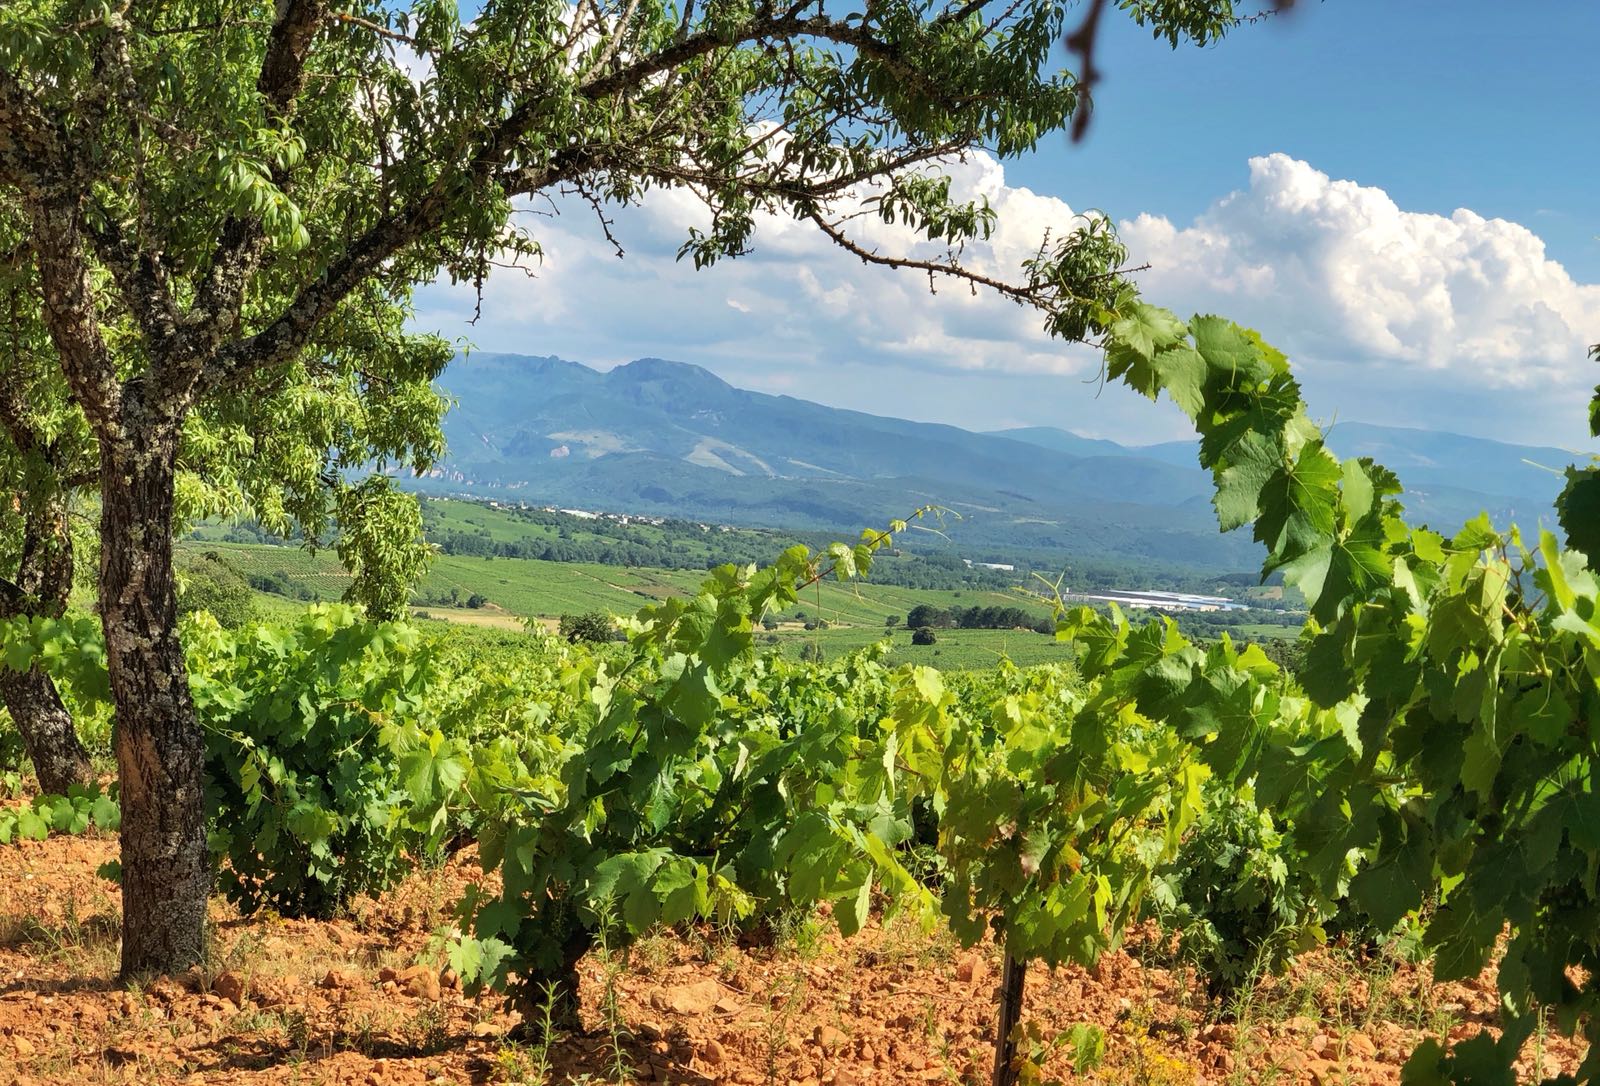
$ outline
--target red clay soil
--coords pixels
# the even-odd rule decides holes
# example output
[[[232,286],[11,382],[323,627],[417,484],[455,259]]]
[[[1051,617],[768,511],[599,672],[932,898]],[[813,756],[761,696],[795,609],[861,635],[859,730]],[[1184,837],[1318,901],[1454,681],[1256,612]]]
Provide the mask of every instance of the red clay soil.
[[[453,899],[477,873],[468,854],[441,870],[417,873],[398,888],[334,923],[239,917],[217,902],[212,960],[204,970],[139,988],[116,981],[118,893],[95,869],[117,853],[114,837],[85,837],[0,847],[0,1086],[133,1082],[363,1084],[598,1082],[799,1083],[814,1086],[987,1082],[998,958],[990,946],[964,952],[947,936],[893,921],[845,942],[821,923],[800,923],[755,946],[705,933],[659,934],[636,944],[626,960],[598,953],[585,962],[584,1035],[563,1037],[546,1050],[512,1039],[518,1019],[492,996],[468,997],[436,963]],[[1161,1086],[1198,1083],[1279,1084],[1396,1083],[1404,1056],[1425,1036],[1459,1039],[1495,1023],[1492,978],[1468,984],[1430,985],[1425,970],[1382,957],[1364,961],[1332,949],[1305,957],[1287,977],[1265,983],[1231,1016],[1208,1004],[1192,975],[1116,954],[1095,971],[1033,969],[1026,990],[1026,1015],[1051,1036],[1078,1023],[1095,1023],[1108,1033],[1106,1061],[1096,1072],[1074,1078],[1063,1051],[1045,1063],[1046,1074],[1069,1082]],[[1521,1079],[1575,1068],[1583,1052],[1566,1039],[1539,1037],[1525,1051]]]

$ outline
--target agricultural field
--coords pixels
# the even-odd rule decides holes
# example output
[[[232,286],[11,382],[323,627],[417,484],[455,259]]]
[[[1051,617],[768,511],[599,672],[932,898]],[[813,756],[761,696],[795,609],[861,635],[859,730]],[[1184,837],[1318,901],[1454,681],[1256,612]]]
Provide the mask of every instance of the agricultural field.
[[[808,644],[815,644],[829,658],[890,637],[897,659],[948,669],[990,668],[1004,658],[1023,666],[1067,659],[1066,648],[1049,636],[1025,630],[940,629],[934,646],[911,646],[903,618],[920,603],[947,610],[978,606],[1020,607],[1042,619],[1052,614],[1043,602],[1022,593],[980,589],[928,590],[859,582],[823,581],[806,589],[800,600],[775,614],[780,626],[767,634],[786,654],[797,658]],[[553,620],[561,615],[596,611],[629,616],[645,604],[697,591],[705,576],[704,571],[644,569],[585,563],[440,555],[418,585],[416,611],[436,620],[503,629],[520,628],[524,619]],[[180,543],[180,554],[191,555],[213,550],[244,575],[284,576],[289,583],[325,601],[337,600],[351,580],[331,551],[313,555],[293,547],[191,540]],[[257,601],[272,614],[286,614],[284,597],[260,592]],[[441,603],[454,593],[458,602],[480,593],[489,602],[475,610]],[[819,619],[828,625],[812,630],[803,627]]]

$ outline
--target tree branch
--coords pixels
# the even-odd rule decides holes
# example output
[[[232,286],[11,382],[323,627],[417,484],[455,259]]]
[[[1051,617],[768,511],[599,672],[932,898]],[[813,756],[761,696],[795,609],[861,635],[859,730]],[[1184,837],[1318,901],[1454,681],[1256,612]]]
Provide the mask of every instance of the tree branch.
[[[316,282],[307,285],[290,305],[253,335],[221,349],[197,383],[196,395],[235,385],[254,368],[282,364],[301,352],[317,325],[361,281],[397,253],[446,222],[459,197],[470,197],[492,182],[507,196],[524,195],[576,177],[623,149],[593,145],[568,148],[544,160],[512,166],[521,140],[538,122],[549,101],[549,91],[542,86],[519,101],[499,122],[485,131],[476,151],[466,157],[467,166],[442,171],[429,188],[374,224],[336,256]],[[595,102],[641,90],[655,77],[713,53],[772,38],[814,37],[847,45],[883,61],[902,64],[898,51],[860,26],[818,14],[804,17],[798,5],[783,10],[770,10],[735,28],[708,28],[681,36],[654,52],[607,70],[594,71],[576,88],[579,97]],[[877,165],[807,187],[769,184],[772,195],[796,201],[820,199],[861,180],[891,172],[900,165],[887,157]],[[1015,298],[1020,288],[935,264],[932,270],[991,285]],[[296,11],[304,19],[321,6],[311,0],[291,4],[274,29],[275,36]],[[915,159],[936,156],[919,152]]]
[[[41,301],[44,321],[77,401],[97,429],[108,434],[120,430],[122,390],[101,331],[89,264],[82,240],[81,212],[77,207],[56,201],[30,208],[35,237],[35,254],[43,289]]]
[[[931,275],[941,275],[988,288],[1020,304],[1038,305],[1039,298],[1036,291],[972,271],[952,261],[935,261],[904,257],[887,256],[864,247],[847,236],[815,208],[807,210],[806,214],[833,242],[865,262],[900,269],[921,270]]]
[[[114,426],[120,406],[120,389],[101,334],[89,266],[82,241],[82,215],[75,167],[59,130],[10,71],[0,70],[0,178],[18,189],[33,232],[33,246],[41,283],[42,313],[65,372],[83,409],[97,425]]]
[[[165,394],[180,398],[185,407],[192,401],[195,388],[212,356],[237,329],[245,293],[267,242],[260,217],[230,215],[223,225],[205,277],[198,285],[187,323],[190,330],[179,350],[158,361],[154,373]],[[288,123],[306,81],[306,62],[312,42],[328,18],[326,0],[278,0],[256,87],[263,100],[268,122]],[[270,181],[281,190],[289,188],[288,172],[274,168]]]

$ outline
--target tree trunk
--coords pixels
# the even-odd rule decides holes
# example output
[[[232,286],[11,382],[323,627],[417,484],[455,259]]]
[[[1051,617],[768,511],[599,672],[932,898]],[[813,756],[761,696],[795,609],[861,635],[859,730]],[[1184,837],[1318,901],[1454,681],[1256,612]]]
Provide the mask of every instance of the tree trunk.
[[[27,754],[33,765],[43,795],[64,795],[72,785],[85,785],[92,782],[92,769],[89,756],[76,734],[73,721],[50,677],[36,667],[26,672],[13,671],[0,663],[0,698],[21,735]]]
[[[999,999],[999,1011],[996,1029],[995,1060],[992,1076],[992,1086],[1013,1086],[1018,1081],[1015,1063],[1016,1047],[1014,1032],[1022,1015],[1026,963],[1017,961],[1008,952],[1005,957]]]
[[[101,440],[102,501],[100,598],[110,684],[118,718],[117,756],[121,793],[121,851],[123,906],[122,975],[126,978],[178,972],[202,960],[207,902],[212,883],[207,847],[203,789],[204,743],[191,698],[184,656],[178,636],[172,541],[176,440],[175,426],[163,436],[151,436],[149,427],[127,427],[142,440]]]
[[[21,736],[44,795],[64,795],[72,784],[92,784],[92,767],[87,753],[78,738],[72,719],[50,677],[37,667],[21,674],[0,664],[0,699]],[[23,527],[22,545],[14,585],[0,581],[0,617],[61,616],[65,612],[72,585],[74,558],[65,496],[58,491],[42,496],[32,495]]]

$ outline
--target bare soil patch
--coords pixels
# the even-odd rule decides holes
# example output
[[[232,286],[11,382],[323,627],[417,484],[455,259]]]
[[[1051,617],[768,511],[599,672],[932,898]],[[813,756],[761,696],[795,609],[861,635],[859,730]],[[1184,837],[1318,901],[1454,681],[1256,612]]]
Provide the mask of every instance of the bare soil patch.
[[[622,955],[595,954],[585,962],[584,1032],[543,1047],[517,1039],[518,1017],[491,995],[467,996],[440,962],[439,935],[451,925],[450,904],[477,872],[470,849],[441,869],[420,871],[381,899],[360,901],[350,917],[330,922],[291,921],[264,914],[242,919],[218,901],[211,962],[187,976],[134,987],[115,980],[119,894],[95,869],[117,853],[114,837],[59,838],[0,848],[0,1086],[81,1083],[244,1083],[365,1084],[597,1082],[791,1083],[815,1086],[987,1082],[999,959],[992,946],[965,951],[946,935],[892,919],[846,942],[817,917],[796,918],[757,938],[698,931],[653,934]],[[1074,1078],[1059,1054],[1045,1070],[1066,1080],[1122,1086],[1208,1083],[1270,1084],[1397,1084],[1404,1056],[1425,1036],[1460,1039],[1496,1023],[1492,976],[1464,984],[1433,985],[1426,968],[1334,948],[1305,957],[1286,977],[1264,983],[1231,1015],[1206,1001],[1192,973],[1154,964],[1155,936],[1143,931],[1096,970],[1034,968],[1029,975],[1026,1013],[1049,1035],[1084,1022],[1108,1033],[1107,1062],[1090,1076]],[[1522,1080],[1576,1067],[1582,1051],[1562,1038],[1535,1038],[1525,1053]]]

